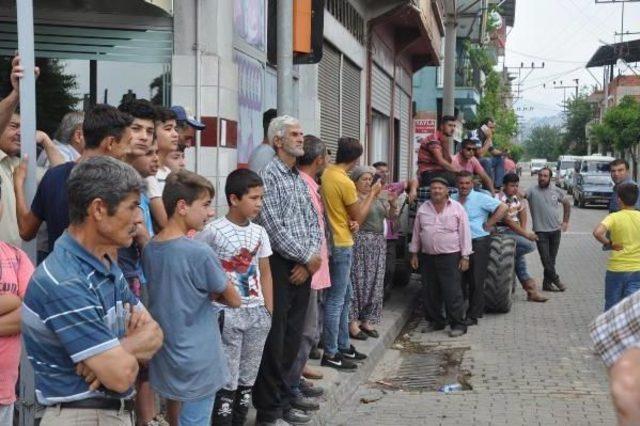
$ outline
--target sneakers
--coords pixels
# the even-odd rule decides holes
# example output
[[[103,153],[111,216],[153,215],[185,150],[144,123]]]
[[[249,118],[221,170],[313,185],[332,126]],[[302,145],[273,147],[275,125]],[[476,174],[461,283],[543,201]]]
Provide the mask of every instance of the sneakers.
[[[313,348],[312,348],[310,353],[309,358],[313,360],[317,360],[321,359],[322,355],[322,351],[319,348],[315,347]]]
[[[338,350],[342,353],[343,357],[353,361],[362,361],[366,359],[367,355],[364,354],[357,351],[353,345],[350,345],[349,349],[347,350],[340,349]]]
[[[299,384],[299,388],[302,393],[306,397],[318,397],[324,395],[324,388],[315,385],[307,380],[301,379]]]
[[[288,410],[283,413],[283,420],[290,424],[297,425],[303,424],[307,424],[311,422],[311,417],[302,411],[297,409],[293,408]]]
[[[305,412],[310,411],[314,411],[319,410],[320,406],[319,403],[312,399],[305,396],[302,391],[298,388],[292,388],[292,398],[290,399],[290,403],[293,408]]]
[[[323,355],[321,362],[321,366],[331,367],[332,368],[343,371],[353,371],[357,369],[357,365],[351,361],[343,358],[343,353],[339,352],[332,357],[330,357],[326,354]]]
[[[475,318],[469,317],[462,321],[465,326],[473,326],[478,324],[478,320]]]

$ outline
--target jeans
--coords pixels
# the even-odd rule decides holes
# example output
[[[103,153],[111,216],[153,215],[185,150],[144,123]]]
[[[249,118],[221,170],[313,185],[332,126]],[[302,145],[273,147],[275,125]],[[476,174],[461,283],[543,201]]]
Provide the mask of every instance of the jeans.
[[[484,169],[487,174],[492,180],[495,188],[499,188],[502,187],[504,174],[504,160],[502,156],[492,156],[490,157],[483,157],[479,158],[479,160]]]
[[[420,268],[423,287],[425,314],[425,319],[438,325],[444,325],[447,321],[452,329],[458,329],[467,330],[463,323],[464,317],[464,297],[462,289],[462,275],[458,267],[461,256],[459,252],[456,253],[435,255],[420,254]],[[442,307],[444,301],[447,318],[444,317]]]
[[[640,290],[640,271],[622,272],[611,271],[607,270],[605,277],[605,305],[604,310],[607,311],[623,299]]]
[[[519,282],[523,284],[532,278],[528,271],[525,256],[535,250],[535,245],[528,239],[511,231],[507,231],[503,233],[516,241],[515,266],[515,272]]]
[[[555,270],[556,259],[560,244],[561,237],[561,233],[560,229],[555,231],[547,232],[536,232],[538,237],[537,246],[541,262],[544,269],[544,283],[559,283],[559,277]]]
[[[215,394],[198,400],[190,401],[183,401],[181,404],[181,409],[179,419],[179,426],[206,426],[210,425],[212,412],[215,398]]]
[[[352,258],[352,247],[333,247],[329,265],[330,269],[331,286],[326,290],[323,338],[324,351],[327,356],[332,357],[338,352],[338,349],[349,349],[350,345],[349,334],[349,317],[350,303],[352,295],[352,287],[350,277]]]
[[[466,284],[468,294],[469,304],[467,312],[467,318],[472,318],[477,319],[483,316],[485,307],[484,294],[484,282],[486,278],[490,251],[491,236],[484,236],[472,240],[473,253],[470,257],[469,269],[463,273],[463,279]]]
[[[271,328],[265,344],[257,378],[253,387],[253,404],[257,411],[257,422],[273,422],[282,417],[283,411],[289,408],[290,400],[286,380],[286,376],[297,355],[302,340],[302,336],[310,293],[310,278],[305,282],[299,285],[292,284],[289,280],[290,275],[295,263],[274,252],[270,259],[273,282],[273,293],[274,307]]]

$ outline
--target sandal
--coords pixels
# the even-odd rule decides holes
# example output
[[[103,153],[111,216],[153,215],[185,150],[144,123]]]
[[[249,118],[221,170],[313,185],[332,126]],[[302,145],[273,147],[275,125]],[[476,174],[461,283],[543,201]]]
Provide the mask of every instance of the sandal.
[[[354,335],[353,333],[349,332],[350,337],[353,339],[357,340],[361,340],[363,341],[368,339],[368,335],[364,332],[361,330],[356,334]]]
[[[379,334],[377,330],[373,329],[367,329],[363,327],[360,327],[360,330],[364,333],[369,337],[375,338],[379,338]]]

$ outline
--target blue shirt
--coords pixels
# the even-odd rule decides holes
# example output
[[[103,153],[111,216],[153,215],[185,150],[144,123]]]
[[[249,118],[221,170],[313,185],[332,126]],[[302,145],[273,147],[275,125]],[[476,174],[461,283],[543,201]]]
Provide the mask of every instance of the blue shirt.
[[[141,262],[141,252],[135,240],[130,247],[126,247],[118,249],[118,264],[122,270],[124,275],[127,280],[134,278],[138,278],[141,284],[146,284],[146,280],[143,273]],[[150,202],[148,196],[141,192],[139,208],[142,210],[145,226],[151,238],[154,236],[153,228],[150,210]]]
[[[65,232],[56,242],[53,252],[38,266],[31,279],[23,302],[22,317],[22,332],[28,357],[35,371],[36,397],[41,404],[50,405],[62,402],[92,398],[129,398],[133,396],[133,388],[123,394],[118,394],[103,387],[91,392],[84,378],[75,373],[76,364],[120,345],[119,338],[124,337],[126,322],[125,304],[142,307],[137,298],[131,293],[119,267],[114,262],[108,267],[77,242],[69,233]]]
[[[222,293],[227,287],[227,278],[214,251],[205,243],[182,237],[166,241],[151,241],[144,247],[142,258],[143,270],[148,280],[149,310],[164,332],[163,346],[152,358],[149,365],[149,378],[152,388],[163,397],[180,401],[191,401],[215,394],[229,379],[229,370],[217,322],[218,310],[214,308],[209,297],[211,293]]]
[[[483,237],[489,235],[489,232],[485,231],[483,227],[489,216],[495,212],[495,211],[501,203],[500,201],[484,193],[473,190],[472,189],[463,204],[469,218],[470,227],[472,235],[472,239]],[[453,197],[457,202],[459,199],[459,194],[454,194]]]
[[[611,196],[609,204],[609,212],[611,213],[616,212],[620,210],[620,206],[619,208],[618,203],[616,188],[618,184],[614,186],[614,190]],[[634,181],[629,177],[628,178],[619,183],[632,183],[637,185],[638,184]],[[635,206],[636,210],[640,210],[640,198],[639,196]]]
[[[32,213],[41,220],[47,223],[48,247],[49,253],[53,250],[55,241],[60,237],[69,224],[68,197],[66,183],[72,170],[76,164],[75,162],[67,162],[50,169],[45,173],[38,187],[31,206]]]

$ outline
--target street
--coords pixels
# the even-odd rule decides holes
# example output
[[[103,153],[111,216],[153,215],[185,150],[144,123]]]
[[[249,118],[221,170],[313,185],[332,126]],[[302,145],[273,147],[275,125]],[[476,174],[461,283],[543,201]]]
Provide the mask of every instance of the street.
[[[515,425],[614,425],[615,417],[610,401],[606,371],[599,359],[592,353],[588,330],[589,324],[602,309],[604,274],[607,256],[591,235],[593,227],[608,212],[603,208],[572,209],[570,229],[563,235],[558,261],[559,274],[569,289],[564,293],[545,293],[551,300],[543,304],[526,302],[524,292],[519,285],[511,312],[507,314],[488,314],[462,338],[451,339],[444,332],[420,333],[425,321],[410,323],[375,368],[369,380],[343,406],[339,415],[334,417],[337,425],[454,425],[504,424]],[[535,251],[527,257],[530,270],[540,284],[542,271],[538,255]],[[433,390],[445,383],[454,383],[459,380],[469,389],[446,394]],[[523,190],[536,181],[526,175],[520,185]]]

